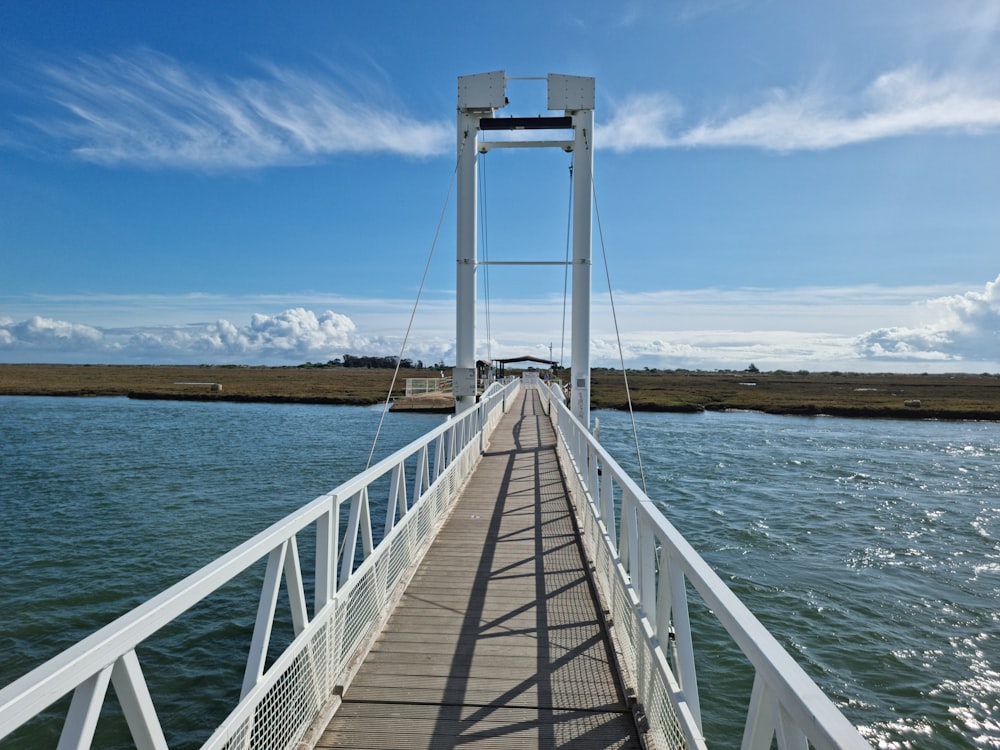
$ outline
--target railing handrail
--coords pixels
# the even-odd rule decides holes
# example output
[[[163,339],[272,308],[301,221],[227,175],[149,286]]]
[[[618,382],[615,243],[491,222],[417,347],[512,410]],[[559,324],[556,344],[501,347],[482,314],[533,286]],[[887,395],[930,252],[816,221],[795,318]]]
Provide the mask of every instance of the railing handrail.
[[[156,632],[264,557],[279,544],[283,543],[328,511],[333,491],[321,496],[275,523],[249,540],[106,625],[0,690],[0,739],[76,687],[86,679],[129,652]]]
[[[550,404],[549,412],[562,446],[576,474],[576,482],[571,482],[585,498],[572,497],[579,513],[591,515],[603,544],[607,546],[621,586],[626,589],[646,632],[645,637],[657,666],[674,686],[675,702],[683,714],[689,710],[697,726],[687,740],[700,743],[701,721],[693,652],[680,654],[671,668],[663,645],[692,650],[690,639],[677,632],[687,625],[687,604],[668,599],[678,593],[686,599],[683,582],[688,580],[757,672],[744,735],[744,747],[770,747],[773,733],[791,732],[820,748],[853,748],[871,750],[871,746],[794,659],[661,512],[653,502],[569,410],[559,396],[546,389],[538,389]],[[669,580],[680,571],[684,579]],[[616,504],[614,485],[621,491]]]
[[[0,740],[71,692],[75,693],[62,731],[74,747],[89,747],[109,682],[113,682],[138,747],[160,748],[167,746],[134,650],[138,645],[259,561],[269,560],[241,700],[231,715],[254,716],[245,704],[279,679],[273,671],[308,647],[303,637],[329,618],[333,606],[350,594],[355,582],[375,566],[374,558],[398,537],[415,511],[423,512],[425,498],[435,497],[438,505],[433,523],[438,524],[450,505],[451,497],[440,498],[441,492],[454,494],[476,463],[501,410],[520,388],[519,380],[505,385],[495,384],[482,394],[479,403],[434,429],[268,527],[257,535],[0,689]],[[283,575],[288,586],[296,638],[266,674],[262,673],[274,612],[274,598]],[[297,534],[315,523],[317,527],[316,586],[313,619],[308,619],[295,540]],[[388,474],[392,479],[386,514],[386,534],[373,546],[368,487]],[[341,547],[340,507],[350,504],[350,521]],[[407,461],[414,461],[412,502],[407,503]],[[359,538],[362,542],[362,561],[353,555]],[[432,478],[430,451],[436,445]],[[453,466],[462,474],[453,475]]]

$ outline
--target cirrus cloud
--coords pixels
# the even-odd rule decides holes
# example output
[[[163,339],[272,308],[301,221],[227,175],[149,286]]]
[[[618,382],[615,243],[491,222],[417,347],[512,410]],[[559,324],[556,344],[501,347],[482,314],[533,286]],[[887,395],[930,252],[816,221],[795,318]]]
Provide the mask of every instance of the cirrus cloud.
[[[369,81],[353,86],[327,71],[307,72],[267,62],[258,65],[258,75],[236,78],[213,75],[158,52],[145,49],[103,57],[84,55],[70,62],[52,62],[35,68],[29,97],[49,112],[19,118],[35,132],[43,134],[81,160],[105,165],[216,171],[314,163],[332,155],[348,153],[391,153],[423,158],[450,153],[453,127],[443,120],[420,121]],[[693,123],[684,121],[685,109],[677,98],[666,92],[641,92],[613,103],[610,116],[596,130],[597,145],[619,153],[643,149],[745,147],[781,152],[830,149],[885,138],[940,132],[983,133],[1000,131],[1000,87],[995,78],[955,73],[931,73],[918,66],[906,66],[881,74],[859,91],[839,93],[818,85],[772,89],[747,106],[708,115]],[[19,140],[9,132],[3,138],[10,146]]]
[[[747,147],[779,152],[824,150],[880,139],[920,134],[958,132],[971,135],[1000,132],[1000,82],[995,76],[984,78],[958,74],[932,75],[916,65],[885,72],[858,93],[837,94],[815,86],[801,90],[773,89],[759,102],[743,110],[707,117],[694,124],[679,125],[684,111],[669,94],[639,94],[621,103],[609,121],[595,131],[599,145],[621,152],[644,148]]]
[[[232,170],[313,163],[325,157],[345,153],[395,153],[418,157],[436,156],[450,150],[451,126],[440,121],[421,121],[373,91],[379,88],[366,85],[352,88],[325,71],[313,74],[265,63],[256,77],[234,78],[212,75],[160,53],[144,50],[104,57],[82,55],[71,62],[53,62],[39,67],[32,74],[37,80],[30,96],[42,95],[42,106],[55,104],[58,112],[21,117],[21,121],[70,150],[78,159],[107,166],[132,165],[150,168]]]

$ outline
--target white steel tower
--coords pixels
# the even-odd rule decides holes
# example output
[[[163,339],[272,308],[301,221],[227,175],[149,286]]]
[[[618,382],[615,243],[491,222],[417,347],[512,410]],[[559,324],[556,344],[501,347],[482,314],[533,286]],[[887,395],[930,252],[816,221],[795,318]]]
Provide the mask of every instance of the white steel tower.
[[[590,426],[590,315],[592,243],[593,110],[595,105],[595,83],[594,78],[551,74],[546,79],[548,88],[547,109],[563,111],[562,116],[496,118],[496,111],[507,105],[505,72],[495,72],[458,77],[458,144],[456,362],[453,382],[457,413],[476,403],[476,279],[479,262],[477,258],[477,154],[496,148],[556,147],[574,152],[572,246],[571,408],[583,425]],[[572,129],[573,140],[552,140],[480,141],[480,131],[522,130],[563,131]],[[508,265],[537,265],[554,263],[545,261],[503,262]]]

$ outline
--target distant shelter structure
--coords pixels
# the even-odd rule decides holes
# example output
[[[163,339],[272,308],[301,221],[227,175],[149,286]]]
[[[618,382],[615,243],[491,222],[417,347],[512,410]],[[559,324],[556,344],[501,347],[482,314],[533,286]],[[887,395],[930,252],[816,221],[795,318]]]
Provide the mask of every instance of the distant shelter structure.
[[[542,359],[532,356],[523,356],[514,358],[498,359],[494,359],[493,364],[495,373],[498,380],[504,379],[506,365],[511,364],[528,362],[548,365],[554,372],[558,364],[556,361]]]

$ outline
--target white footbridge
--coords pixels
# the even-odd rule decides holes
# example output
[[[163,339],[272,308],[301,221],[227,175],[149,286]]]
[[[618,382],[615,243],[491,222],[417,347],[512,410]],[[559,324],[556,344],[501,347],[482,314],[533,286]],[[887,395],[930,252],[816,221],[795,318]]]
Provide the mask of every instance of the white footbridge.
[[[137,749],[167,749],[171,717],[157,710],[136,649],[253,566],[266,567],[258,600],[245,603],[255,623],[247,643],[240,698],[202,745],[206,750],[239,749],[503,747],[647,748],[871,748],[853,725],[733,593],[591,434],[589,406],[590,213],[594,79],[548,75],[549,110],[562,110],[560,117],[498,118],[495,112],[506,104],[506,76],[499,72],[459,78],[456,413],[443,424],[355,477],[311,502],[207,566],[0,690],[0,742],[70,695],[57,748],[90,748],[105,704],[117,700]],[[474,324],[476,253],[476,153],[492,148],[548,146],[574,153],[573,358],[571,397],[529,375],[475,391]],[[717,656],[695,647],[690,612],[695,607],[715,618],[754,671],[739,736],[706,737],[701,713],[713,702],[713,685],[700,683],[697,669]],[[570,139],[480,141],[480,132],[515,130],[572,131]],[[290,618],[288,645],[276,650],[272,631]],[[298,551],[307,538],[309,569]]]

